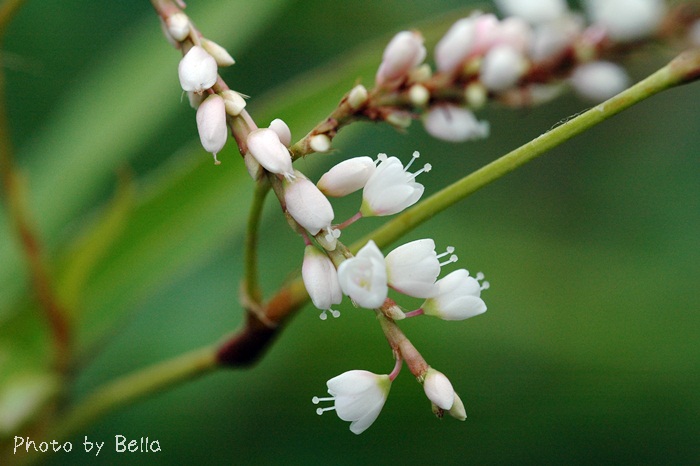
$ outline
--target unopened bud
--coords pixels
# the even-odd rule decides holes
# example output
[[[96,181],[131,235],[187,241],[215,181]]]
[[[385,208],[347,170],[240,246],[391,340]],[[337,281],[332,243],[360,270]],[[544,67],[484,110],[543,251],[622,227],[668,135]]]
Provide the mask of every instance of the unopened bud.
[[[480,82],[474,82],[466,86],[464,93],[464,97],[467,104],[470,108],[475,109],[480,109],[487,103],[488,93],[486,89]]]
[[[289,147],[291,143],[291,132],[287,124],[282,120],[278,118],[273,120],[268,127],[274,131],[278,136],[283,145]]]
[[[348,159],[336,165],[323,175],[318,182],[317,185],[324,194],[334,197],[342,197],[363,188],[376,169],[376,165],[372,158],[365,156]]]
[[[262,128],[251,131],[247,138],[246,142],[249,151],[262,166],[271,173],[281,174],[288,178],[294,178],[291,158],[289,152],[285,146],[281,143],[277,134],[272,130],[268,128]]]
[[[331,141],[329,137],[325,134],[316,134],[310,138],[309,144],[311,149],[315,152],[326,152],[330,150],[331,146]]]
[[[429,368],[424,377],[423,384],[424,391],[429,400],[443,410],[450,410],[454,404],[455,396],[454,390],[448,378],[442,373],[432,368]]]
[[[385,116],[385,121],[395,127],[403,129],[408,128],[411,124],[413,119],[410,113],[405,111],[394,111]]]
[[[377,84],[381,85],[402,78],[412,69],[419,65],[425,58],[426,54],[426,50],[423,44],[423,38],[419,33],[411,31],[402,31],[394,36],[385,49],[382,62],[378,70],[376,77]]]
[[[422,107],[426,106],[429,101],[430,97],[430,93],[426,87],[420,84],[416,84],[410,87],[409,94],[409,98],[412,104],[416,107]]]
[[[368,99],[368,92],[366,88],[362,85],[358,85],[351,89],[348,95],[347,101],[349,105],[352,109],[356,110],[365,105]]]
[[[220,93],[224,100],[226,111],[229,115],[234,116],[238,116],[242,112],[246,105],[246,101],[239,93],[232,90],[226,90]]]
[[[179,79],[183,90],[199,93],[212,87],[216,83],[218,75],[218,69],[215,59],[200,46],[193,46],[180,61],[178,68]]]
[[[515,85],[524,72],[526,65],[523,55],[517,50],[509,45],[501,45],[491,49],[484,58],[481,65],[480,79],[482,84],[489,90],[498,92],[503,91]]]
[[[452,406],[449,411],[450,416],[458,420],[462,421],[466,420],[467,416],[465,408],[463,402],[456,392],[454,395],[454,402]]]
[[[196,117],[197,125],[201,143],[205,150],[213,154],[214,160],[218,164],[217,154],[224,146],[227,138],[228,130],[227,132],[225,105],[223,100],[218,94],[213,94],[206,98],[198,107]]]
[[[283,184],[284,188],[284,198],[287,211],[299,225],[308,231],[312,235],[316,235],[323,229],[331,230],[330,226],[334,217],[334,213],[331,205],[328,200],[314,184],[298,171],[296,171],[292,180],[285,180]]]
[[[202,46],[215,60],[218,66],[223,67],[229,66],[234,64],[235,60],[231,56],[223,47],[212,41],[202,37],[201,42]]]
[[[615,63],[604,61],[595,61],[580,66],[575,69],[570,79],[570,81],[576,91],[582,96],[593,101],[600,102],[608,99],[628,87],[629,83],[629,78],[624,69]]]
[[[432,107],[427,113],[424,119],[424,125],[427,132],[437,138],[452,142],[460,142],[485,138],[489,133],[489,124],[485,121],[478,121],[472,112],[468,110],[454,105],[447,104]]]
[[[170,16],[164,21],[168,32],[173,39],[180,42],[188,37],[191,29],[190,26],[190,21],[186,14],[179,12]]]

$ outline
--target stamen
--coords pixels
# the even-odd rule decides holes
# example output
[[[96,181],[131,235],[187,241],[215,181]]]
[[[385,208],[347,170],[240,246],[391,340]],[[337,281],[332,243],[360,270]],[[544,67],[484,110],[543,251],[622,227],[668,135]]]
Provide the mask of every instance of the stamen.
[[[475,278],[479,281],[483,280],[485,277],[486,276],[482,273],[484,272],[478,272]]]
[[[327,319],[326,310],[323,310],[319,316],[319,317],[321,320],[325,320]]]
[[[222,163],[218,160],[216,152],[215,154],[214,152],[213,156],[214,160],[214,164],[216,165],[220,165]]]
[[[481,290],[486,290],[490,288],[490,283],[488,281],[484,281],[481,286],[480,289]]]
[[[387,154],[383,153],[379,153],[377,157],[377,160],[374,161],[375,164],[380,164],[378,163],[382,162],[386,161],[388,157]]]
[[[338,318],[340,315],[340,311],[331,309],[329,309],[329,311],[334,318]]]
[[[340,230],[336,229],[334,229],[330,226],[326,228],[327,233],[324,237],[325,239],[328,243],[332,243],[339,238],[341,234]]]
[[[405,173],[407,170],[408,172],[408,170],[415,160],[420,157],[420,153],[418,151],[414,151],[412,155],[412,158],[404,168]]]
[[[322,415],[325,411],[335,410],[335,406],[330,406],[332,407],[324,408],[318,408],[317,407],[316,412],[318,415]]]
[[[423,168],[416,172],[412,174],[409,180],[413,180],[414,179],[419,175],[424,172],[428,172],[432,169],[432,165],[428,163],[426,163]]]
[[[446,265],[457,261],[458,260],[458,256],[454,254],[452,254],[449,259],[444,262],[440,263],[440,265],[441,267]]]
[[[439,259],[449,254],[452,254],[455,250],[455,248],[451,246],[450,246],[446,248],[446,252],[440,254],[436,256]]]
[[[314,404],[318,404],[319,402],[328,401],[333,401],[336,399],[333,397],[324,397],[322,398],[315,396],[312,399],[312,403]]]

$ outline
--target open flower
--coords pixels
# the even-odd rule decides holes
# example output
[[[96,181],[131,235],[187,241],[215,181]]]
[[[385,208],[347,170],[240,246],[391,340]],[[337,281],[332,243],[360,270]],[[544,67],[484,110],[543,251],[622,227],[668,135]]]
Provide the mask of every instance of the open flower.
[[[363,200],[360,212],[364,217],[373,216],[383,216],[395,214],[416,203],[420,199],[425,187],[414,180],[420,173],[430,171],[431,165],[425,163],[424,168],[414,173],[407,172],[413,161],[419,157],[419,153],[415,151],[412,160],[405,167],[397,157],[389,157],[385,154],[379,154],[379,164],[369,178],[363,190]]]
[[[342,262],[338,268],[338,279],[342,290],[347,295],[359,306],[372,309],[381,307],[387,297],[388,291],[386,267],[384,257],[374,242],[370,240],[355,256]]]
[[[377,418],[386,400],[391,387],[391,381],[389,375],[383,374],[379,375],[365,370],[350,370],[327,381],[328,393],[333,396],[324,398],[315,397],[311,400],[315,404],[324,401],[333,401],[334,405],[327,408],[317,408],[317,412],[320,416],[324,411],[335,410],[340,419],[351,422],[350,429],[354,434],[359,434],[366,430]]]
[[[488,309],[480,296],[481,290],[489,288],[488,282],[480,283],[483,278],[483,274],[478,274],[476,278],[470,276],[468,270],[460,269],[450,273],[435,284],[435,294],[424,302],[422,306],[423,314],[435,316],[445,320],[463,320],[483,313]]]
[[[440,272],[440,263],[435,250],[435,242],[431,239],[421,239],[404,244],[391,251],[385,258],[389,286],[402,293],[414,297],[427,298],[433,295],[435,290],[435,282]]]

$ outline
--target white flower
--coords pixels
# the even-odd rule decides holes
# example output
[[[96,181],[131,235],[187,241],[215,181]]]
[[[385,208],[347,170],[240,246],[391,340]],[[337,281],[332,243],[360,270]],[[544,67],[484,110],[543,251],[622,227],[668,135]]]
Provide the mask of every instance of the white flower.
[[[221,95],[223,99],[226,107],[226,111],[229,115],[234,116],[238,116],[243,110],[246,106],[246,101],[239,93],[232,90],[226,90],[221,92]]]
[[[334,217],[334,213],[331,205],[329,201],[317,187],[300,172],[296,171],[291,180],[285,179],[283,183],[284,193],[284,198],[287,211],[297,223],[305,229],[312,235],[316,235],[322,230],[327,230],[329,236],[338,238],[334,234],[337,230],[331,230],[331,223]]]
[[[568,12],[568,6],[566,0],[495,0],[495,3],[505,16],[517,16],[533,24],[547,22],[555,20]]]
[[[421,307],[424,314],[438,317],[445,320],[462,320],[484,313],[487,308],[484,302],[480,297],[480,291],[489,287],[488,281],[481,285],[478,280],[483,279],[483,274],[478,274],[476,278],[469,276],[469,272],[464,269],[459,269],[451,273],[436,282],[434,296],[427,299]]]
[[[455,396],[454,390],[448,378],[442,373],[432,368],[429,368],[424,377],[423,386],[425,393],[429,400],[443,410],[450,410],[454,404]]]
[[[363,156],[348,159],[341,162],[333,167],[321,177],[317,184],[319,188],[324,194],[334,197],[342,197],[363,188],[372,174],[374,173],[376,167],[375,162],[369,157]]]
[[[372,309],[381,307],[388,295],[387,275],[384,257],[374,242],[370,240],[355,256],[342,262],[338,268],[338,278],[342,291],[347,295],[359,306]]]
[[[659,25],[664,16],[666,8],[663,0],[585,0],[585,6],[592,23],[604,27],[612,39],[618,41],[631,41],[643,38],[653,33]]]
[[[215,60],[218,66],[224,67],[232,65],[236,62],[235,61],[228,52],[228,51],[218,44],[210,40],[205,38],[201,38],[201,42],[202,46]]]
[[[223,147],[227,139],[228,132],[226,122],[226,114],[224,101],[218,94],[212,94],[205,99],[199,106],[196,113],[196,120],[201,143],[205,150],[213,154],[215,163],[219,163],[216,155]]]
[[[570,81],[575,90],[582,96],[596,102],[601,102],[621,92],[629,86],[629,78],[625,70],[615,63],[604,61],[594,61],[578,66],[570,77]]]
[[[287,124],[281,119],[277,118],[272,121],[269,125],[269,129],[273,130],[278,136],[281,142],[284,146],[289,147],[291,143],[291,137],[292,139],[291,131]]]
[[[500,45],[493,48],[484,56],[480,72],[480,81],[487,89],[497,92],[503,91],[515,85],[526,69],[526,63],[523,54],[510,45]]]
[[[432,106],[423,119],[424,126],[427,132],[434,137],[451,142],[462,142],[470,140],[481,139],[488,136],[490,128],[488,122],[484,121],[478,121],[474,115],[470,110],[450,104]]]
[[[435,281],[440,272],[440,263],[435,250],[435,242],[431,239],[422,239],[407,243],[396,248],[387,255],[385,260],[389,285],[401,293],[414,297],[425,298],[432,296],[435,290]]]
[[[454,418],[462,421],[466,420],[467,416],[465,408],[463,403],[461,399],[455,391],[454,398],[454,402],[452,406],[449,411],[449,414]]]
[[[288,180],[294,177],[291,157],[289,151],[280,140],[278,135],[274,130],[267,128],[260,128],[250,132],[246,140],[249,152],[265,169],[272,173],[284,175]]]
[[[200,93],[207,89],[211,88],[217,81],[217,64],[214,58],[200,46],[193,46],[179,62],[178,71],[181,86],[184,91]]]
[[[314,397],[311,401],[315,404],[324,401],[334,401],[334,406],[326,408],[317,408],[317,414],[321,415],[326,411],[335,409],[339,418],[345,421],[351,421],[350,430],[356,434],[362,433],[375,421],[387,399],[391,386],[389,375],[383,374],[379,375],[363,370],[351,370],[327,381],[328,393],[333,396],[325,398]]]
[[[190,30],[191,30],[190,21],[186,14],[179,12],[181,13],[175,13],[169,16],[165,21],[167,31],[172,38],[177,41],[180,42],[189,36]]]
[[[407,75],[409,71],[419,65],[425,58],[426,54],[426,50],[423,44],[423,38],[419,33],[411,31],[403,31],[395,35],[389,43],[384,51],[382,63],[381,63],[376,76],[376,83],[380,85],[397,80]]]
[[[336,269],[332,262],[327,255],[312,245],[308,245],[305,249],[304,259],[302,267],[302,278],[307,291],[314,305],[319,309],[323,311],[320,316],[321,320],[326,320],[326,311],[330,311],[333,317],[338,317],[340,312],[331,309],[331,305],[338,304],[342,301],[342,293],[339,283]]]
[[[416,176],[431,169],[430,164],[425,164],[423,169],[413,173],[407,171],[415,159],[419,157],[419,152],[413,152],[413,158],[405,168],[399,159],[395,157],[388,157],[384,154],[379,154],[379,164],[368,180],[363,190],[363,201],[360,211],[364,217],[373,216],[383,216],[395,214],[416,203],[420,198],[424,190],[424,186],[414,181]]]

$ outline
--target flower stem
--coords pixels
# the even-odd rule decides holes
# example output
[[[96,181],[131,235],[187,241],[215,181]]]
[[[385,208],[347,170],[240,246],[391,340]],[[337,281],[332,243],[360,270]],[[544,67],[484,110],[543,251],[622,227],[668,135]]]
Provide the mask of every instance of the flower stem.
[[[393,219],[351,246],[351,251],[356,252],[371,239],[380,247],[390,244],[412,229],[483,187],[559,145],[635,104],[669,88],[696,80],[700,75],[700,48],[695,48],[681,54],[665,66],[645,79],[619,94],[529,142],[441,190]]]
[[[270,185],[264,176],[256,185],[254,195],[248,220],[245,244],[245,276],[244,289],[247,295],[247,299],[251,300],[256,303],[260,303],[262,296],[259,284],[258,267],[258,257],[257,253],[259,232],[265,198],[270,189]]]

